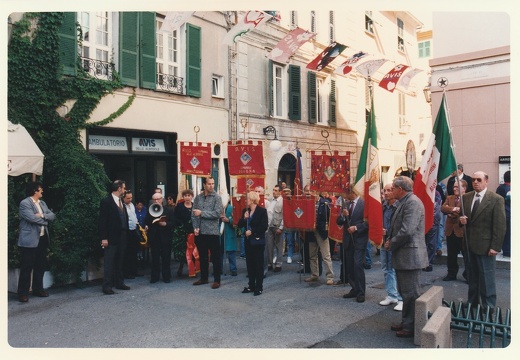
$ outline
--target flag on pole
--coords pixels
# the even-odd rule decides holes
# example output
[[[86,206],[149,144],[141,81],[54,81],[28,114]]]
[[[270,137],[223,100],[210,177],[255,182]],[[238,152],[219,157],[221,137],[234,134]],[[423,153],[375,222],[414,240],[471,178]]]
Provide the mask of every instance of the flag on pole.
[[[225,209],[229,201],[229,194],[227,190],[227,182],[225,170],[224,161],[222,155],[222,151],[220,152],[219,161],[219,168],[218,175],[219,179],[218,184],[218,194],[221,196],[222,202],[224,209]]]
[[[233,45],[239,37],[243,35],[253,29],[269,20],[273,16],[261,11],[256,10],[252,11],[248,11],[239,18],[236,25],[231,28],[226,34],[222,42],[226,45]]]
[[[296,170],[294,184],[293,188],[294,192],[293,196],[294,195],[302,195],[303,193],[302,182],[303,184],[302,175],[302,166],[301,159],[302,155],[299,149],[300,148],[296,148],[297,161],[296,166]]]
[[[386,90],[392,92],[395,90],[397,83],[404,72],[408,67],[407,65],[400,64],[396,66],[391,70],[383,77],[379,83],[379,86]]]
[[[407,90],[410,84],[411,79],[423,70],[415,68],[406,72],[399,80],[397,85]]]
[[[163,23],[160,29],[161,32],[171,32],[178,29],[181,26],[193,15],[195,11],[175,11],[171,12],[167,12]]]
[[[372,101],[370,114],[366,129],[365,138],[359,160],[359,164],[354,187],[355,192],[359,195],[364,197],[365,204],[364,207],[364,216],[368,223],[369,227],[369,240],[378,247],[381,246],[383,238],[383,221],[381,197],[380,170],[378,155],[377,140],[377,133],[375,119],[373,95],[371,97]]]
[[[306,68],[311,70],[320,71],[324,68],[330,63],[345,50],[347,46],[336,42],[332,42],[329,46],[318,55],[314,60],[307,64]]]
[[[287,63],[292,55],[306,42],[317,35],[301,28],[297,27],[289,33],[282,38],[269,54],[268,57],[270,59],[276,61],[280,63]]]
[[[389,60],[383,59],[379,59],[375,60],[371,60],[364,62],[356,67],[356,70],[366,77],[370,76],[376,72],[384,63],[388,61]]]
[[[434,124],[433,131],[429,141],[428,145],[422,158],[420,166],[416,173],[413,192],[420,198],[424,205],[425,209],[425,233],[429,231],[433,224],[434,216],[435,191],[438,182],[450,176],[453,172],[457,170],[457,165],[453,149],[447,108],[445,94],[443,94],[439,110]]]
[[[350,57],[338,67],[335,69],[334,73],[337,74],[346,75],[352,71],[353,67],[360,59],[364,57],[369,54],[360,51]]]

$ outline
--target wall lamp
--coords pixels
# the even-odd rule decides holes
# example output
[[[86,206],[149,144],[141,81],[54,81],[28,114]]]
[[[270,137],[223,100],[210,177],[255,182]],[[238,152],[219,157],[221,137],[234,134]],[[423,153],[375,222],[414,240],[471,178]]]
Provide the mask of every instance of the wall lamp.
[[[276,128],[270,125],[268,126],[263,128],[263,134],[267,136],[267,135],[274,134],[274,139],[270,142],[269,146],[272,151],[276,152],[280,150],[282,146],[282,143],[278,140],[277,136],[277,132]]]
[[[432,100],[431,99],[431,94],[430,83],[429,83],[423,88],[423,92],[426,102],[430,104]]]

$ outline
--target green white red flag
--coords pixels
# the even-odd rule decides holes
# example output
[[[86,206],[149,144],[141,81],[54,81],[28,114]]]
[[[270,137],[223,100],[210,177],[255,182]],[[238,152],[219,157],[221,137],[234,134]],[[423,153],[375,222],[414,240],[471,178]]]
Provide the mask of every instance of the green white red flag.
[[[383,221],[381,197],[380,170],[377,143],[377,134],[374,109],[374,103],[372,99],[370,115],[369,120],[367,124],[364,142],[359,160],[359,164],[354,185],[354,190],[359,196],[364,197],[365,204],[364,211],[364,216],[367,221],[369,228],[369,240],[378,247],[381,246],[383,238]]]
[[[453,172],[457,170],[457,164],[452,145],[452,141],[445,95],[443,94],[441,103],[434,125],[432,134],[422,159],[421,164],[416,173],[413,192],[420,198],[424,205],[425,209],[425,233],[429,231],[433,224],[434,215],[435,192],[438,181],[441,181],[450,176]]]

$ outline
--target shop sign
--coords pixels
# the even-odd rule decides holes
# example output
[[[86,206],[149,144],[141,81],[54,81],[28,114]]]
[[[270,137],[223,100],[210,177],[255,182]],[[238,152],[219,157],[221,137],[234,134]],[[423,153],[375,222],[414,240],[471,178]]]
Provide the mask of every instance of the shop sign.
[[[126,137],[121,137],[98,135],[89,135],[88,140],[88,146],[89,150],[115,151],[121,151],[128,152],[128,148],[127,141]]]
[[[166,152],[164,141],[163,139],[151,138],[132,138],[132,151],[137,152]]]

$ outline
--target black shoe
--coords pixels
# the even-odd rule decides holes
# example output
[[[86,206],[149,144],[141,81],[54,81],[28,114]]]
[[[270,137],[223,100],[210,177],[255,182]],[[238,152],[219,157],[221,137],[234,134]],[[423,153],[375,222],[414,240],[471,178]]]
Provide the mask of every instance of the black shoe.
[[[125,275],[124,278],[127,279],[135,279],[135,276],[131,275]]]
[[[432,272],[433,268],[430,264],[429,266],[422,269],[423,271],[428,272]]]
[[[46,291],[42,290],[38,290],[40,291],[33,291],[32,294],[33,296],[44,297],[48,297],[49,295]]]
[[[116,293],[112,290],[113,289],[108,288],[107,289],[103,289],[102,292],[107,295],[112,295]]]
[[[274,270],[274,272],[281,272],[282,268],[280,267],[275,267]]]
[[[356,297],[356,301],[359,303],[361,303],[365,302],[365,296],[361,295],[360,295]]]
[[[350,291],[350,292],[344,295],[343,294],[343,298],[356,298],[357,296],[355,292],[354,291]]]
[[[22,302],[28,302],[28,296],[26,295],[19,295],[18,298],[19,301]]]
[[[169,279],[163,279],[163,282],[165,283],[169,283],[172,281]]]
[[[365,264],[364,267],[366,269],[371,269],[371,265],[369,265]]]
[[[248,287],[245,287],[242,292],[243,293],[250,293],[255,291],[255,290]]]
[[[114,288],[121,290],[130,290],[130,287],[124,284],[117,286]]]
[[[443,280],[444,281],[451,281],[456,280],[456,276],[448,275],[444,277]]]
[[[237,271],[232,271],[231,274],[231,276],[237,276]]]
[[[262,291],[260,290],[256,291],[254,291],[254,296],[257,296],[262,294]]]
[[[154,284],[152,283],[156,283],[160,280],[158,279],[152,278],[150,281],[150,283]]]
[[[134,276],[137,277],[141,277],[145,275],[139,273],[135,273]]]

